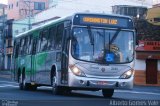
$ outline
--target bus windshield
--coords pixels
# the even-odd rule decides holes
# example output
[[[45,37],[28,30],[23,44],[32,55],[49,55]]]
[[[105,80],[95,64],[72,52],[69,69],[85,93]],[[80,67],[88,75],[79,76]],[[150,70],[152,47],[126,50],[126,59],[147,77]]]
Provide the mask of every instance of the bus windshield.
[[[133,34],[134,35],[133,31],[130,31],[118,29],[106,29],[88,28],[87,27],[85,28],[76,27],[73,29],[72,48],[72,56],[76,59],[82,60],[85,61],[95,62],[107,64],[108,63],[128,63],[132,61],[134,57],[133,53],[134,49],[134,45],[133,42],[134,38]]]

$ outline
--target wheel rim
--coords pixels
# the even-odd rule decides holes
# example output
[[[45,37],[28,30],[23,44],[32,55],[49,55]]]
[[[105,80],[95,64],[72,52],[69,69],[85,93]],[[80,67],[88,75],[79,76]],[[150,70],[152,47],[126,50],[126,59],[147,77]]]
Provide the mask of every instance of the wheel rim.
[[[52,82],[52,88],[54,93],[56,90],[56,86],[57,88],[56,84],[57,86],[57,80],[56,76],[54,76]]]
[[[21,85],[22,81],[22,73],[19,78],[19,82]]]

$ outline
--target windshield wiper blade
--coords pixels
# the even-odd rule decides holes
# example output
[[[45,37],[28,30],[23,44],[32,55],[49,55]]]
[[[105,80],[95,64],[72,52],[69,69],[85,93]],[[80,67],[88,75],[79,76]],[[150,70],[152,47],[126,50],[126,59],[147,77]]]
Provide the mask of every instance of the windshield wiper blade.
[[[112,44],[117,37],[119,33],[121,30],[121,28],[118,28],[114,35],[110,41],[110,44]]]
[[[94,37],[92,36],[92,32],[90,26],[87,27],[90,40],[90,44],[93,45],[94,45]]]
[[[88,27],[87,27],[90,40],[90,43],[93,47],[93,56],[94,54],[94,37],[92,33],[91,28],[89,25]]]

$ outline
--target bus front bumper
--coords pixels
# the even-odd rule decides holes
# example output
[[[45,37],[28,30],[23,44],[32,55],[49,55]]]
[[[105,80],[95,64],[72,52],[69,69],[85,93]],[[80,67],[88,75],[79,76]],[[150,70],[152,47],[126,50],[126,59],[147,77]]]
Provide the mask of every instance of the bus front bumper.
[[[132,89],[133,87],[133,79],[134,79],[133,75],[128,79],[115,79],[99,78],[93,78],[85,77],[81,77],[74,75],[71,71],[69,74],[69,80],[68,78],[69,83],[69,87],[82,88],[101,89],[105,89],[109,88],[114,89]]]

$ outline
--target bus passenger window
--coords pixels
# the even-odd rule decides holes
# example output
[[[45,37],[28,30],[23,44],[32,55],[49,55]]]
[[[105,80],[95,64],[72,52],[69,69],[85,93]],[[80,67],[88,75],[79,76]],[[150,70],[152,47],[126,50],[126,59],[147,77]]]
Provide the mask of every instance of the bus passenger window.
[[[30,42],[30,36],[27,36],[26,49],[26,54],[29,54],[29,50]]]
[[[48,42],[48,50],[54,50],[55,48],[55,41],[56,31],[56,27],[53,27],[49,29],[49,33]]]
[[[24,54],[24,50],[23,52],[24,48],[23,50],[24,43],[24,39],[23,37],[20,41],[20,45],[19,54],[22,55]]]
[[[41,46],[39,47],[41,47],[40,51],[44,51],[47,50],[47,40],[48,34],[48,30],[46,30],[42,32],[41,35]]]
[[[28,37],[25,37],[24,40],[23,50],[23,54],[28,54],[27,52],[28,44],[27,46],[28,42]]]
[[[62,40],[64,29],[64,23],[63,23],[59,25],[58,24],[57,28],[56,41],[55,39],[56,43],[56,49],[60,49],[62,45],[61,42],[62,44]]]
[[[28,53],[31,54],[32,46],[32,41],[33,41],[30,37],[29,44],[29,48]]]

